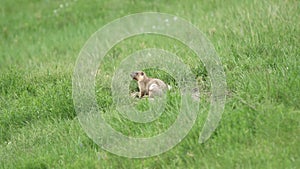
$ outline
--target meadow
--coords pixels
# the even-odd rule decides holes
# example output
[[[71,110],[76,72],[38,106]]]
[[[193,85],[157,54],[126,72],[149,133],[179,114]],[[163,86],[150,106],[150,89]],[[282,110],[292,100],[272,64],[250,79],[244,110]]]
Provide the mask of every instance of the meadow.
[[[300,23],[299,0],[268,0],[264,1],[254,0],[191,0],[174,2],[169,0],[130,0],[126,1],[116,0],[93,0],[89,1],[77,0],[1,0],[0,5],[0,151],[0,168],[196,168],[234,168],[293,169],[300,168],[300,55]],[[203,64],[194,60],[194,54],[185,46],[171,38],[155,35],[141,35],[124,40],[115,46],[106,56],[97,76],[96,93],[98,102],[105,118],[116,130],[134,137],[150,137],[166,130],[176,118],[176,105],[172,105],[178,96],[170,97],[171,107],[156,121],[150,124],[136,124],[125,119],[113,110],[110,86],[110,78],[122,60],[135,51],[147,48],[160,48],[177,54],[191,69],[200,85],[201,91],[201,108],[195,124],[186,137],[171,150],[157,156],[145,158],[128,158],[119,156],[104,150],[90,139],[80,125],[74,106],[72,96],[72,78],[76,60],[81,49],[91,35],[106,24],[116,19],[130,14],[149,11],[168,13],[184,18],[201,30],[214,46],[224,67],[227,84],[227,97],[224,114],[217,128],[209,140],[202,144],[198,143],[199,132],[203,126],[209,107],[210,79]],[[161,78],[174,85],[174,80],[166,74],[152,70],[148,70],[149,75]],[[142,109],[147,109],[147,103],[143,102],[137,105]],[[129,90],[135,90],[136,86],[132,83]]]

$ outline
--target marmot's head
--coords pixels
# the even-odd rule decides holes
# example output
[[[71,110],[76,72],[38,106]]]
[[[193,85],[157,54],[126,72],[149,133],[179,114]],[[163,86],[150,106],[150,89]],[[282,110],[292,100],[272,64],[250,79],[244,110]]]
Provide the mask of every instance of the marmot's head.
[[[134,71],[136,72],[132,72],[130,75],[134,80],[138,81],[142,81],[146,76],[146,74],[142,71]]]

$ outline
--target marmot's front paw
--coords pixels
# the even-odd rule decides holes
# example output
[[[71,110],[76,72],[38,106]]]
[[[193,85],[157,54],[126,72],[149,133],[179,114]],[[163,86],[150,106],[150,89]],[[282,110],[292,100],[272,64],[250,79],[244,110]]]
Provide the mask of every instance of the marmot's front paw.
[[[139,98],[139,92],[133,92],[132,94],[131,92],[131,97],[134,98]]]

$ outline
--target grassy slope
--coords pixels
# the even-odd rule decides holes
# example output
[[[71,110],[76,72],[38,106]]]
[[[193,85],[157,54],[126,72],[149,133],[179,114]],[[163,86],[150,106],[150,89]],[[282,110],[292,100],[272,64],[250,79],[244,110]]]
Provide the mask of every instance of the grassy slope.
[[[135,167],[154,168],[227,168],[296,168],[300,166],[299,139],[300,132],[299,89],[300,84],[299,49],[299,2],[294,0],[284,1],[252,1],[242,2],[237,0],[225,1],[192,1],[173,3],[166,1],[100,1],[62,1],[14,1],[6,0],[0,2],[0,51],[0,167],[7,168],[84,168],[131,168]],[[198,123],[181,143],[170,151],[155,157],[144,159],[129,159],[116,156],[101,149],[88,138],[79,125],[73,106],[71,95],[71,78],[77,55],[89,36],[106,23],[124,15],[143,11],[157,11],[175,14],[183,17],[195,24],[212,42],[220,55],[227,77],[228,89],[230,93],[221,123],[211,139],[201,145],[197,144],[198,133],[202,125],[200,116]],[[126,55],[139,48],[135,45],[144,41],[142,37],[136,42],[130,40],[116,48]],[[155,39],[148,38],[144,43],[150,47],[168,44],[168,40],[161,41],[163,44],[156,43]],[[163,47],[172,49],[172,45]]]

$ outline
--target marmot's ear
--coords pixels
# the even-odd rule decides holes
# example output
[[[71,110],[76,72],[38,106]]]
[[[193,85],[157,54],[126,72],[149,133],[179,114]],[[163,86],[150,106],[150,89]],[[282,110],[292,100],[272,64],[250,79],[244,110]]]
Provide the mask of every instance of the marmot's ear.
[[[141,72],[142,77],[144,74],[144,72]]]

